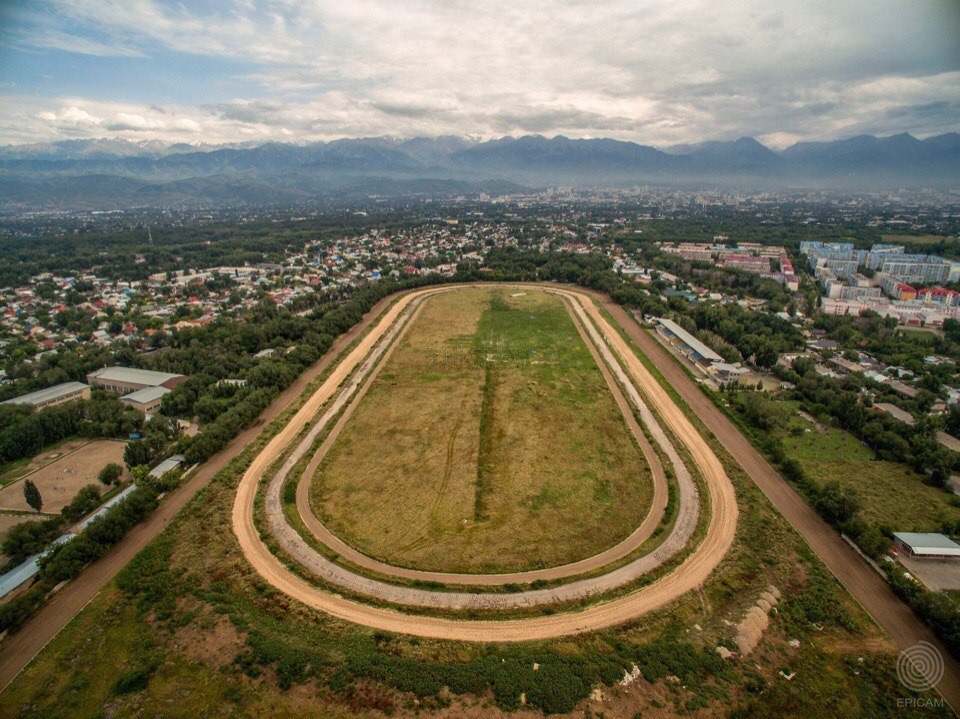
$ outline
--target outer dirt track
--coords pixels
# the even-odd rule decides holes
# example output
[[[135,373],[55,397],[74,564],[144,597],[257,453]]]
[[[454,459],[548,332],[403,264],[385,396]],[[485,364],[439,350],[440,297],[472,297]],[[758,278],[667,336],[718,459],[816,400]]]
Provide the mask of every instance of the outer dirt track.
[[[702,437],[616,331],[606,321],[589,296],[578,290],[559,291],[594,320],[611,349],[619,356],[631,376],[698,465],[708,489],[711,513],[705,538],[676,569],[655,582],[624,597],[591,606],[579,612],[504,621],[457,620],[405,614],[358,603],[311,585],[290,571],[264,544],[254,522],[253,509],[259,483],[266,469],[278,459],[306,425],[312,419],[374,347],[379,337],[394,324],[406,306],[416,297],[437,290],[422,290],[402,296],[287,424],[256,457],[240,481],[233,511],[233,527],[248,563],[274,588],[309,606],[350,622],[388,631],[435,638],[468,641],[525,641],[573,634],[621,624],[663,606],[703,584],[731,547],[736,529],[737,507],[734,489],[721,464]]]

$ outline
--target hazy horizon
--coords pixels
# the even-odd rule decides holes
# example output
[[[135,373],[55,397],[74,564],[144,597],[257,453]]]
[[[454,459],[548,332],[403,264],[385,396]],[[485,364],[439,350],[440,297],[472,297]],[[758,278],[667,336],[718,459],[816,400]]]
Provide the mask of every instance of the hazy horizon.
[[[550,140],[565,138],[572,140],[616,140],[653,148],[669,154],[713,143],[729,143],[741,140],[760,140],[746,136],[722,140],[710,138],[669,145],[648,143],[641,140],[621,140],[609,137],[580,137],[574,138],[558,134],[549,135],[531,133],[522,135],[505,135],[487,138],[471,135],[439,135],[435,136],[413,135],[346,136],[320,140],[288,138],[284,139],[267,138],[255,140],[241,140],[212,143],[199,139],[176,138],[166,139],[151,139],[111,135],[76,138],[54,138],[50,140],[33,142],[0,144],[0,147],[11,149],[48,146],[61,143],[78,142],[125,143],[145,147],[190,146],[202,151],[232,148],[251,148],[271,144],[281,144],[304,147],[311,145],[327,144],[340,141],[380,141],[398,144],[415,140],[439,141],[445,139],[452,139],[477,144],[501,140],[518,140],[523,138],[538,137]],[[920,135],[905,131],[884,135],[863,134],[824,139],[812,137],[797,141],[814,143],[850,140],[859,137],[876,137],[881,140],[909,134],[916,139],[921,140],[953,134],[960,134],[958,130]],[[797,144],[780,145],[760,143],[775,151],[781,151]]]

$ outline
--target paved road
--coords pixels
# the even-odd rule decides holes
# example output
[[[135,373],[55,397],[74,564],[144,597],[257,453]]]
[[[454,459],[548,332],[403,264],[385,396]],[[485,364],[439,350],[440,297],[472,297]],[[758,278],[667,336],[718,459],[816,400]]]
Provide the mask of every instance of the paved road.
[[[104,586],[168,525],[174,517],[211,479],[256,438],[260,431],[288,406],[312,380],[322,373],[351,342],[385,309],[395,297],[389,297],[379,303],[353,328],[337,339],[332,348],[268,406],[256,422],[203,464],[187,482],[169,495],[149,518],[137,525],[105,556],[85,569],[47,602],[17,633],[6,638],[0,645],[0,687],[5,689],[16,676]]]
[[[804,538],[818,556],[902,651],[924,640],[937,647],[944,659],[945,673],[937,688],[956,713],[960,711],[960,664],[933,633],[849,545],[844,542],[835,530],[822,520],[759,453],[735,426],[713,403],[677,363],[648,332],[642,329],[628,312],[605,297],[595,294],[628,335],[651,360],[684,400],[738,462],[775,506]]]
[[[702,473],[710,498],[711,512],[704,538],[680,565],[660,579],[628,595],[575,612],[513,620],[493,621],[458,620],[407,614],[352,601],[315,586],[296,575],[266,547],[253,521],[253,509],[260,478],[333,395],[350,373],[373,350],[378,338],[395,323],[406,305],[427,289],[401,298],[344,361],[335,368],[329,378],[253,461],[239,484],[233,510],[233,527],[248,563],[262,578],[284,594],[340,619],[388,631],[445,639],[471,641],[525,641],[573,634],[621,624],[663,606],[702,585],[730,549],[735,535],[738,510],[733,487],[719,460],[704,439],[623,340],[581,291],[551,289],[572,300],[579,316],[589,315],[603,334],[602,352],[613,351],[622,361],[633,382],[638,385],[679,441],[684,444]]]

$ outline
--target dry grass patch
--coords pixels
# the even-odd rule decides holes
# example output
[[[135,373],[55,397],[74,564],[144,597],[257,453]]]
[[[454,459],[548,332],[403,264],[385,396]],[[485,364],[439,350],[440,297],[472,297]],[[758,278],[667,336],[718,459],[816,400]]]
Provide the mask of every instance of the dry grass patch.
[[[312,506],[330,528],[356,547],[384,561],[428,570],[469,572],[514,571],[566,563],[592,555],[624,539],[643,519],[652,496],[649,471],[601,374],[560,299],[540,291],[512,297],[506,290],[478,289],[440,295],[429,300],[371,388],[313,480]]]

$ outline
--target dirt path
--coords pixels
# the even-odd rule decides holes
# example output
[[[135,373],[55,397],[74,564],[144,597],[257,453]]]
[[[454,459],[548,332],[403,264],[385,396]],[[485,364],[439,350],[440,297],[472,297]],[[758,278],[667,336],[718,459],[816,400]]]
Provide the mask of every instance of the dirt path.
[[[136,526],[102,558],[85,569],[55,595],[14,634],[5,638],[0,645],[0,687],[5,689],[16,676],[104,586],[168,525],[174,517],[213,477],[246,448],[268,424],[302,393],[305,387],[324,371],[396,298],[392,296],[381,301],[365,315],[359,323],[337,339],[329,351],[304,373],[263,411],[257,421],[204,463],[187,482],[169,495],[152,515]]]
[[[255,459],[239,484],[233,511],[233,527],[248,562],[267,582],[292,598],[344,620],[394,632],[454,640],[479,641],[525,641],[589,631],[619,624],[661,607],[702,584],[720,562],[732,544],[736,529],[737,509],[733,487],[709,446],[612,327],[608,325],[587,295],[579,291],[553,290],[572,300],[579,315],[589,315],[603,334],[604,342],[613,349],[674,434],[684,443],[702,473],[710,495],[711,514],[705,538],[679,567],[657,581],[626,596],[573,613],[505,621],[464,621],[410,615],[355,602],[315,587],[291,572],[264,544],[253,521],[253,507],[260,478],[349,375],[351,370],[373,349],[379,336],[388,330],[411,301],[429,289],[403,296],[332,374],[288,424]]]
[[[937,688],[955,711],[960,710],[960,664],[926,625],[893,592],[887,583],[875,573],[839,535],[817,515],[748,441],[684,371],[624,309],[598,293],[590,293],[603,303],[604,307],[659,370],[693,411],[739,463],[772,503],[803,537],[818,556],[902,651],[924,640],[936,646],[944,660],[945,673]]]
[[[513,583],[518,584],[560,579],[593,571],[625,557],[638,548],[651,536],[661,522],[668,500],[668,482],[660,460],[637,421],[627,400],[569,302],[565,301],[565,305],[584,343],[588,348],[613,395],[631,433],[636,440],[651,471],[653,482],[653,494],[650,510],[640,525],[622,541],[602,552],[579,561],[540,570],[510,573],[473,574],[434,572],[397,567],[375,559],[361,552],[330,531],[315,514],[309,500],[310,483],[323,459],[336,441],[366,393],[388,361],[393,351],[413,322],[415,316],[409,321],[350,403],[302,473],[297,485],[296,504],[301,520],[315,537],[341,558],[355,565],[379,574],[411,580],[470,586],[492,586]]]

